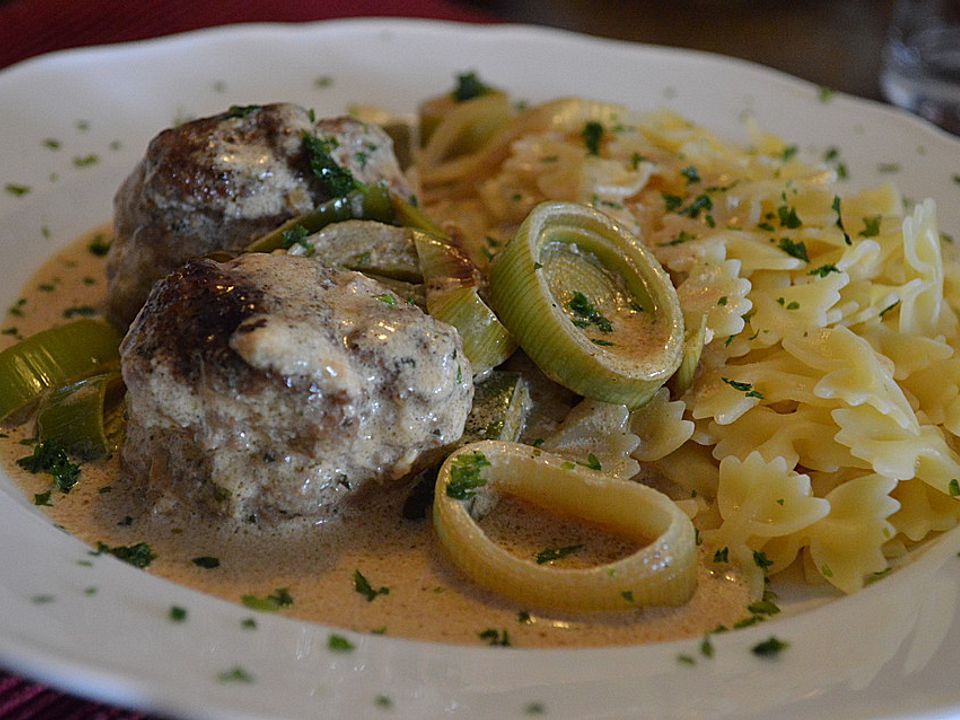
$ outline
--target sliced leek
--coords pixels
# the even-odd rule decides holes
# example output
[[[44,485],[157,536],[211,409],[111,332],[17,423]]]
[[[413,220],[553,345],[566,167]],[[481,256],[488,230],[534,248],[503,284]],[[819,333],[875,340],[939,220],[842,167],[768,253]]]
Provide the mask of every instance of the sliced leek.
[[[123,385],[119,372],[111,372],[84,379],[60,388],[42,401],[37,413],[37,434],[40,441],[54,440],[71,455],[84,460],[94,460],[110,454],[116,450],[121,423],[117,422],[118,416],[118,404],[123,392]]]
[[[82,319],[77,321],[37,333],[0,353],[0,421],[5,421],[33,404],[49,391],[75,380],[102,372],[118,363],[121,335],[114,327],[102,321]]]
[[[494,441],[485,441],[464,446],[448,457],[438,474],[433,511],[434,525],[441,544],[452,563],[472,581],[523,606],[568,611],[616,611],[642,606],[678,606],[688,601],[696,588],[697,558],[694,525],[669,497],[643,484],[617,480],[526,445]],[[586,568],[558,568],[514,555],[492,541],[472,519],[466,506],[478,495],[491,492],[512,495],[556,514],[595,524],[625,538],[646,543],[639,551],[616,561]]]
[[[465,443],[485,439],[516,442],[521,434],[526,416],[530,408],[531,402],[527,381],[517,372],[493,371],[488,378],[476,385],[471,410],[466,420],[460,443]]]
[[[700,314],[699,320],[695,324],[687,322],[682,361],[676,372],[668,383],[674,397],[681,397],[693,384],[700,361],[706,336],[707,314]]]
[[[607,216],[590,208],[570,203],[550,202],[536,206],[492,264],[489,295],[500,319],[527,354],[547,376],[582,396],[635,408],[643,404],[674,374],[681,362],[684,344],[683,318],[677,294],[668,276],[648,249]]]
[[[369,275],[375,275],[412,283],[423,282],[419,261],[411,230],[379,222],[367,220],[348,220],[333,224],[305,238],[290,248],[287,253],[294,255],[309,255],[329,266],[342,267]]]
[[[426,304],[430,315],[457,328],[462,340],[464,351],[471,364],[475,375],[479,375],[505,361],[516,350],[516,343],[494,313],[480,297],[478,292],[480,281],[478,270],[461,252],[437,238],[423,233],[415,233],[414,238],[426,287]]]
[[[588,122],[597,122],[604,126],[624,122],[630,113],[622,106],[573,98],[553,101],[527,110],[490,138],[488,142],[474,152],[432,164],[421,164],[421,182],[425,188],[454,183],[481,176],[500,164],[508,155],[511,144],[517,139],[527,134],[547,132],[580,133]]]
[[[291,234],[299,233],[305,235],[314,233],[333,223],[354,219],[366,219],[384,222],[391,222],[394,214],[390,191],[383,185],[375,185],[351,192],[342,197],[335,198],[323,203],[311,211],[291,219],[245,247],[245,252],[270,252],[290,246]]]
[[[421,139],[425,142],[419,161],[424,167],[434,166],[445,160],[477,151],[481,147],[510,121],[514,115],[508,95],[498,91],[479,96],[459,103],[448,95],[427,103],[421,109]]]

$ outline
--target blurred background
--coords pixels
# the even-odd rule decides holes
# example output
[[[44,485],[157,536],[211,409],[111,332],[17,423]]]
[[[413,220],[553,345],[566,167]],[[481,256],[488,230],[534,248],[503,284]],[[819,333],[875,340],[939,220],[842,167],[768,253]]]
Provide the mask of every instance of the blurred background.
[[[344,16],[389,16],[426,17],[478,22],[512,22],[544,25],[611,38],[703,50],[751,60],[834,89],[879,100],[881,60],[893,3],[887,0],[623,0],[274,0],[219,0],[210,3],[187,0],[126,1],[122,0],[0,0],[0,67],[56,49],[95,44],[120,42],[237,22],[298,22]]]

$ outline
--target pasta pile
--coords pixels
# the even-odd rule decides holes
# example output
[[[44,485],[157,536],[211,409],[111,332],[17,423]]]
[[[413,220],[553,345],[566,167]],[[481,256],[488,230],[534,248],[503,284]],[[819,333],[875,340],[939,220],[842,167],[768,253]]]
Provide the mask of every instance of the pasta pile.
[[[465,163],[461,175],[421,168],[428,213],[453,225],[477,262],[485,265],[534,205],[548,199],[581,202],[606,212],[640,237],[671,274],[679,294],[689,334],[703,328],[704,348],[693,386],[674,399],[666,387],[629,419],[637,441],[632,457],[653,467],[674,486],[673,494],[692,513],[706,547],[739,563],[756,590],[765,577],[800,561],[808,579],[851,592],[884,573],[917,542],[956,525],[960,514],[960,325],[960,270],[952,258],[945,258],[933,201],[925,200],[905,214],[902,196],[889,184],[842,198],[836,170],[829,162],[804,162],[794,147],[751,126],[751,147],[738,148],[666,110],[642,116],[615,106],[566,99],[558,102],[551,122],[527,121],[536,108],[512,120],[523,132],[507,130]]]

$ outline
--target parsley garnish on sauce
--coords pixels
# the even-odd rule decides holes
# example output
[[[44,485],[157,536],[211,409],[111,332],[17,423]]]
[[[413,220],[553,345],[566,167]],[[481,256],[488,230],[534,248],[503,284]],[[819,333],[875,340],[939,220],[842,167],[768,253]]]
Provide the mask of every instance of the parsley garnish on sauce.
[[[375,590],[365,576],[357,569],[354,573],[353,577],[355,590],[366,598],[368,602],[371,602],[380,595],[387,595],[390,591],[389,587],[383,586]]]
[[[287,230],[281,231],[281,242],[284,249],[289,249],[295,245],[302,245],[311,255],[314,248],[311,244],[305,241],[310,234],[308,230],[303,226],[298,224]]]
[[[244,106],[236,105],[232,105],[228,108],[227,117],[232,118],[245,118],[260,109],[261,105],[248,105]]]
[[[717,550],[714,555],[713,561],[717,563],[724,563],[728,562],[729,552],[729,548],[725,546]]]
[[[591,121],[586,123],[581,133],[581,137],[583,138],[587,151],[591,155],[599,155],[601,139],[604,133],[604,128],[599,122]]]
[[[35,474],[41,472],[52,475],[54,484],[57,489],[66,494],[76,485],[80,472],[80,465],[70,462],[66,451],[60,443],[55,440],[49,439],[41,442],[34,446],[33,453],[17,460],[17,464],[23,469]]]
[[[119,559],[141,569],[148,567],[156,557],[149,544],[142,542],[129,546],[119,546],[111,547],[102,542],[98,542],[96,554],[110,554]]]
[[[879,235],[882,218],[882,214],[870,217],[863,217],[864,229],[858,233],[859,236],[865,238],[874,237]]]
[[[322,183],[332,198],[343,197],[353,191],[361,188],[361,184],[355,179],[351,172],[339,166],[331,155],[336,146],[336,141],[331,139],[323,139],[304,132],[303,139],[304,145],[312,172]]]
[[[294,601],[287,588],[278,588],[270,595],[263,598],[252,595],[245,595],[241,597],[242,604],[248,608],[262,612],[275,612],[282,608],[292,605]]]
[[[482,468],[491,466],[489,461],[481,452],[473,452],[460,454],[452,463],[450,474],[451,478],[446,487],[446,495],[457,500],[464,500],[474,497],[477,489],[486,485],[487,481],[480,476]]]
[[[685,177],[688,185],[701,182],[701,180],[697,168],[694,166],[688,166],[679,172]]]
[[[219,567],[220,563],[218,558],[209,556],[194,557],[191,562],[197,566],[206,569],[213,569]]]
[[[250,684],[254,682],[254,677],[242,667],[235,666],[229,670],[219,673],[217,677],[218,681],[222,683],[233,683]]]
[[[581,550],[585,546],[582,544],[577,544],[558,548],[549,548],[539,552],[536,556],[536,560],[537,564],[546,564],[564,558]]]
[[[784,205],[777,208],[778,217],[781,227],[791,229],[795,229],[801,227],[802,223],[793,206],[789,207]]]
[[[491,646],[501,646],[506,647],[511,645],[508,632],[506,629],[498,630],[490,628],[478,633],[478,637],[486,641]]]
[[[584,328],[590,325],[594,325],[602,332],[607,333],[612,332],[613,328],[611,321],[598,311],[586,296],[582,292],[576,291],[567,305],[568,309],[572,311],[576,317],[572,322],[578,327]]]
[[[829,273],[839,273],[840,271],[834,264],[825,264],[808,272],[809,275],[815,275],[824,279]]]

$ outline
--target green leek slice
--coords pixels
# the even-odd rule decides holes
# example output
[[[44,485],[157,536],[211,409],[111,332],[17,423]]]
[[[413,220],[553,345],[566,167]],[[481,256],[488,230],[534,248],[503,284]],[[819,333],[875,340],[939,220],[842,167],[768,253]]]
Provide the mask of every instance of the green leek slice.
[[[374,275],[412,283],[419,283],[423,280],[418,256],[410,229],[369,220],[345,220],[331,225],[305,238],[292,246],[287,252],[292,255],[309,255],[329,266],[342,267],[369,275]]]
[[[528,383],[518,372],[492,371],[489,377],[476,385],[471,410],[466,420],[460,444],[482,440],[500,440],[514,442],[518,441],[522,432],[525,419],[531,404]]]
[[[414,238],[426,287],[426,301],[429,314],[439,320],[455,327],[459,332],[465,353],[471,364],[475,376],[479,376],[507,359],[516,350],[516,343],[494,313],[479,295],[480,276],[474,265],[457,249],[430,235],[414,232]]]
[[[81,319],[31,336],[0,353],[0,421],[7,421],[15,414],[31,406],[47,392],[75,380],[102,372],[118,363],[121,334],[112,326],[99,320]]]
[[[674,374],[681,362],[684,344],[683,318],[677,294],[668,276],[647,248],[610,218],[592,208],[565,202],[547,202],[536,206],[492,264],[489,295],[499,318],[529,356],[550,379],[585,397],[635,408],[643,404]]]
[[[690,600],[697,583],[697,554],[694,528],[689,518],[667,496],[647,486],[610,477],[529,446],[496,441],[485,441],[464,446],[448,457],[438,474],[433,511],[434,525],[442,547],[455,566],[473,582],[524,606],[567,611],[612,611],[652,605],[677,606]],[[639,551],[616,561],[586,568],[558,568],[514,555],[491,540],[471,517],[467,506],[482,493],[510,494],[554,513],[599,525],[615,534],[646,544]]]
[[[37,413],[37,434],[40,441],[55,440],[71,455],[84,460],[94,460],[113,453],[119,445],[119,436],[122,424],[119,420],[118,405],[124,389],[119,372],[111,372],[90,377],[65,386],[56,390],[42,401]]]
[[[627,120],[630,114],[623,106],[574,98],[568,98],[545,103],[525,111],[489,139],[482,147],[471,153],[433,163],[421,163],[421,181],[425,189],[435,186],[473,180],[492,170],[508,156],[511,144],[524,135],[543,132],[580,133],[588,122],[596,122],[608,127]]]
[[[697,324],[687,323],[682,360],[679,367],[668,384],[675,398],[680,397],[693,385],[703,350],[707,324],[707,314],[701,313]]]
[[[293,218],[251,243],[245,248],[245,252],[270,252],[286,247],[289,233],[297,232],[300,227],[308,234],[314,233],[333,223],[354,219],[366,219],[389,223],[394,218],[394,212],[389,190],[384,185],[374,185],[351,192],[344,196],[332,199],[306,213]]]
[[[423,104],[420,113],[420,126],[422,149],[419,162],[430,166],[435,165],[445,160],[477,151],[492,137],[510,122],[514,114],[509,98],[504,92],[494,91],[459,103],[448,94]]]

